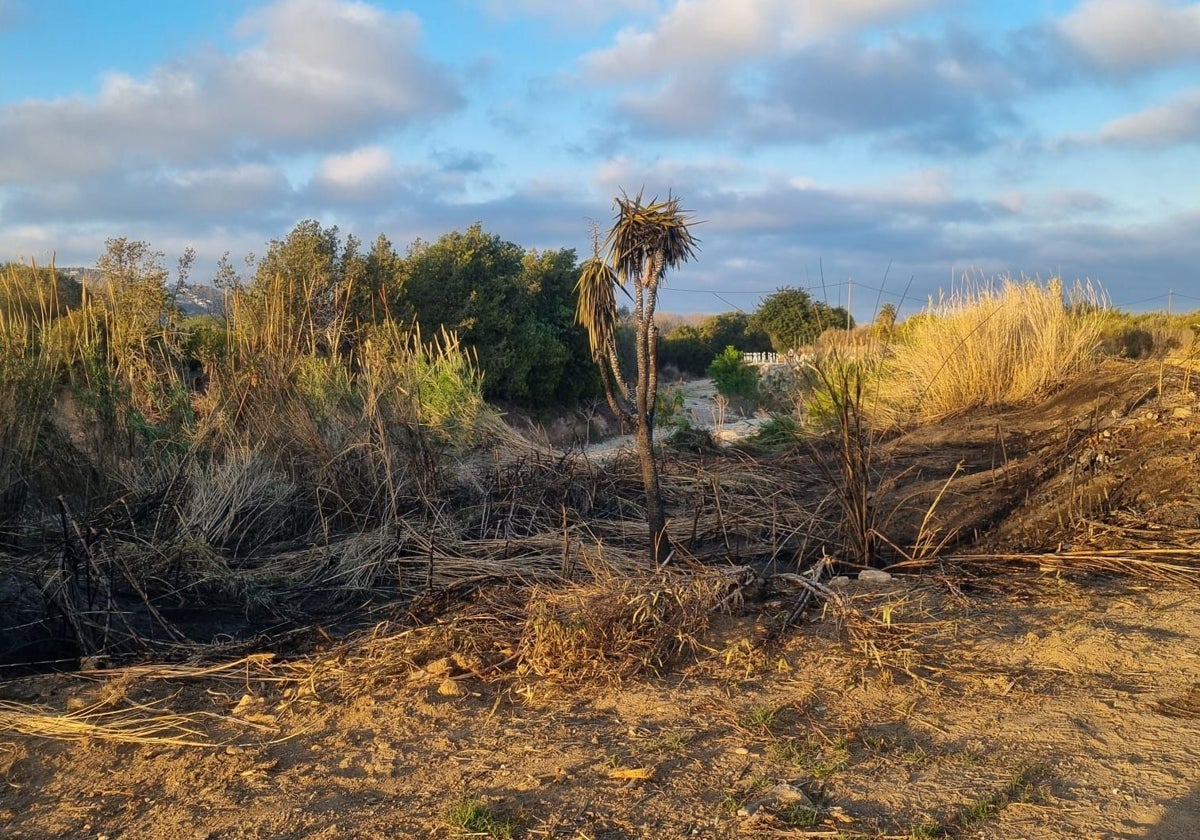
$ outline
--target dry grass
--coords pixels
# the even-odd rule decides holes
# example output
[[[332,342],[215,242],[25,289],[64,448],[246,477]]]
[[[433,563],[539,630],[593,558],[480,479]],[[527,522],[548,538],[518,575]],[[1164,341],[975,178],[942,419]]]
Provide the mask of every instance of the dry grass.
[[[950,296],[931,303],[927,311],[909,319],[897,329],[880,383],[879,420],[890,421],[909,419],[934,420],[977,407],[1024,403],[1043,396],[1056,386],[1082,373],[1095,360],[1103,322],[1103,300],[1099,292],[1088,286],[1075,287],[1069,303],[1064,301],[1061,281],[1053,280],[1046,284],[1008,279],[1000,283],[964,287]]]
[[[554,588],[536,588],[531,595],[518,651],[522,667],[539,676],[566,683],[617,680],[643,672],[658,673],[698,647],[698,636],[707,628],[713,612],[729,593],[730,579],[717,573],[694,575],[660,574],[643,578],[603,575],[588,583]]]
[[[202,716],[170,713],[156,708],[141,705],[120,709],[111,709],[99,704],[72,711],[60,712],[0,700],[0,731],[9,731],[22,735],[58,740],[102,740],[122,743],[193,747],[217,746],[199,725]]]

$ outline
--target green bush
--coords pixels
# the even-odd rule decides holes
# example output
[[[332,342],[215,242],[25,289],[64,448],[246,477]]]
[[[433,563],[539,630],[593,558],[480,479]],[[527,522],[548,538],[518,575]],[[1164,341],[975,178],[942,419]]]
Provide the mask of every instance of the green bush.
[[[725,350],[712,361],[707,370],[708,377],[712,379],[719,393],[730,399],[757,404],[758,378],[758,371],[743,360],[739,351],[734,346],[727,346]]]
[[[668,388],[657,391],[655,403],[655,426],[660,427],[670,427],[676,430],[684,430],[690,427],[690,421],[684,410],[685,398],[682,390],[678,388]]]
[[[779,413],[773,415],[758,428],[756,432],[748,439],[752,445],[771,450],[784,449],[798,442],[803,437],[803,430],[799,420],[792,414]]]

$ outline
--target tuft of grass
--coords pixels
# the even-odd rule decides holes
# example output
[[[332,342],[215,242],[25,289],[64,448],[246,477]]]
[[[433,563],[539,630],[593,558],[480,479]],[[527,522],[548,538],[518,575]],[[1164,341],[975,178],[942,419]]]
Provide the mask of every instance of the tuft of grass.
[[[754,706],[747,714],[745,720],[747,728],[764,730],[769,732],[772,726],[776,723],[778,710],[773,707],[764,705]]]
[[[928,752],[919,744],[913,744],[911,747],[903,752],[900,757],[904,763],[912,767],[920,767],[925,766],[931,763],[932,759]]]
[[[511,840],[514,835],[514,827],[511,820],[501,818],[494,814],[484,801],[473,798],[467,798],[457,802],[449,808],[445,816],[445,821],[464,836],[484,836],[502,840]]]
[[[925,820],[913,826],[910,830],[910,840],[939,840],[946,837],[947,832],[946,827],[937,821],[929,820]]]
[[[803,438],[803,429],[799,421],[794,415],[778,413],[772,415],[764,422],[758,428],[748,439],[749,444],[771,450],[785,449],[795,444]]]
[[[686,731],[675,730],[662,733],[654,742],[653,748],[656,752],[663,753],[674,753],[682,750],[691,743],[694,737],[694,733]]]
[[[850,760],[849,742],[842,738],[837,738],[832,743],[821,745],[812,741],[802,742],[796,739],[785,739],[773,743],[770,748],[770,754],[776,760],[802,770],[815,780],[824,781],[846,767]]]
[[[814,828],[820,825],[821,815],[821,810],[815,806],[803,805],[793,805],[780,812],[779,819],[788,827],[801,829]]]
[[[1011,804],[1015,803],[1036,804],[1044,802],[1048,797],[1047,787],[1048,773],[1045,767],[1034,765],[1019,770],[1003,788],[990,793],[982,795],[960,809],[951,821],[954,828],[960,833],[970,832]]]
[[[615,681],[643,672],[659,673],[698,648],[700,637],[725,593],[726,582],[721,575],[663,573],[623,577],[602,571],[586,583],[534,588],[528,603],[526,621],[518,647],[521,668],[563,683],[593,680]]]
[[[1103,294],[1089,285],[1077,285],[1065,299],[1062,281],[1055,278],[1046,283],[1008,278],[998,283],[969,284],[931,304],[925,312],[908,319],[896,329],[880,383],[879,421],[902,421],[907,418],[926,420],[949,416],[976,407],[1023,403],[1049,393],[1056,386],[1087,369],[1098,359],[1106,308]]]

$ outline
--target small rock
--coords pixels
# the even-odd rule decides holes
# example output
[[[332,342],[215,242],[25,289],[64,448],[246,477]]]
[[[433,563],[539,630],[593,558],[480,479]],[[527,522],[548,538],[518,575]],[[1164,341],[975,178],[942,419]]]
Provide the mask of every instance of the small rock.
[[[449,657],[442,657],[429,662],[424,666],[424,670],[429,674],[436,677],[447,676],[453,673],[454,667],[452,661]]]
[[[859,582],[874,584],[883,584],[891,582],[893,578],[892,574],[876,569],[863,569],[858,576]]]
[[[243,717],[255,710],[262,707],[264,703],[264,698],[245,693],[231,711],[231,715]]]
[[[1191,408],[1184,406],[1178,406],[1172,410],[1172,417],[1175,419],[1186,419],[1192,417],[1194,412]]]
[[[799,788],[787,783],[779,783],[766,790],[763,796],[739,808],[737,815],[746,818],[753,818],[764,806],[769,804],[775,807],[797,806],[808,807],[813,807],[813,802],[807,794]]]
[[[780,782],[767,790],[764,799],[772,799],[779,804],[790,805],[813,806],[812,800],[803,790],[790,784]]]
[[[828,583],[828,586],[835,588],[845,587],[851,582],[849,577],[844,575],[834,576]]]
[[[463,694],[463,690],[457,681],[448,677],[442,680],[437,689],[438,694],[445,697],[455,697]]]
[[[80,658],[80,671],[87,671],[102,670],[106,668],[108,664],[108,658],[102,655],[93,655]]]

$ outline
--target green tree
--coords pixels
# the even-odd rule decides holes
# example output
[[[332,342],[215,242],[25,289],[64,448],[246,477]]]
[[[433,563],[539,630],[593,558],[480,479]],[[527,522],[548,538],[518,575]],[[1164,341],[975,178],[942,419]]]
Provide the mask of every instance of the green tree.
[[[551,402],[561,405],[571,405],[596,396],[601,392],[599,377],[591,358],[586,331],[574,319],[575,289],[580,271],[574,249],[561,249],[556,251],[531,251],[524,256],[522,263],[522,282],[530,296],[536,333],[533,349],[539,348],[544,354],[530,375],[529,390],[533,404],[540,405]]]
[[[772,347],[770,338],[765,331],[751,326],[751,316],[746,313],[738,311],[730,311],[711,316],[699,325],[700,336],[713,350],[713,355],[720,353],[728,346],[733,346],[743,352],[768,352]]]
[[[665,514],[653,439],[658,372],[656,310],[659,288],[666,271],[690,260],[699,246],[691,231],[692,220],[681,210],[676,196],[644,203],[641,190],[633,199],[624,193],[614,201],[618,214],[602,245],[597,231],[593,255],[583,266],[578,284],[577,319],[586,329],[610,407],[627,424],[633,427],[644,487],[651,557],[660,565],[668,556]],[[622,374],[617,353],[618,312],[615,291],[619,285],[632,297],[637,378],[631,388]]]
[[[672,329],[661,339],[660,360],[662,366],[673,365],[682,371],[698,376],[705,375],[709,365],[727,346],[732,346],[743,352],[765,352],[772,348],[770,337],[764,332],[750,326],[750,315],[739,311],[730,311],[710,316],[696,325],[683,324]]]
[[[891,334],[896,325],[898,310],[894,303],[889,302],[882,305],[876,316],[873,326],[875,333],[882,336],[887,336]]]
[[[164,253],[152,250],[146,242],[119,237],[106,240],[106,251],[97,259],[97,266],[112,297],[113,307],[123,323],[144,332],[160,325],[175,313],[166,284],[169,272],[163,263]]]
[[[403,258],[398,255],[389,239],[381,233],[366,254],[361,253],[357,239],[349,236],[342,260],[348,292],[348,313],[354,325],[376,324],[388,319],[400,322],[412,321],[413,313],[406,291],[406,270]]]
[[[105,252],[96,261],[104,280],[103,306],[82,307],[81,314],[90,325],[82,330],[74,383],[86,394],[101,428],[121,429],[153,440],[170,433],[192,419],[190,399],[184,380],[186,365],[183,336],[178,328],[181,314],[165,284],[170,273],[163,263],[164,253],[152,249],[146,242],[123,237],[107,239]]]
[[[749,320],[749,326],[768,334],[775,352],[786,352],[813,342],[826,328],[853,327],[853,320],[843,307],[831,307],[820,301],[813,301],[808,292],[802,289],[791,287],[782,287],[764,299]]]
[[[406,294],[425,335],[434,335],[441,327],[456,332],[464,345],[475,349],[484,375],[484,390],[490,398],[526,400],[530,397],[529,379],[537,362],[541,337],[532,316],[532,298],[524,281],[523,248],[484,232],[479,222],[462,232],[447,233],[431,244],[419,240],[411,246],[406,262]]]
[[[56,269],[53,265],[45,266],[15,262],[0,263],[0,278],[5,279],[0,285],[0,312],[8,318],[18,313],[25,317],[37,317],[40,321],[62,316],[67,310],[79,308],[82,298],[82,286],[80,282]]]
[[[288,323],[298,332],[297,338],[303,345],[324,352],[332,352],[341,348],[348,298],[345,279],[347,261],[355,258],[358,242],[352,237],[345,251],[342,247],[337,226],[326,228],[313,219],[300,222],[284,239],[273,239],[269,244],[267,254],[258,262],[252,292],[263,295],[276,284],[282,290]]]
[[[709,344],[702,336],[698,327],[691,324],[681,324],[671,329],[661,337],[660,344],[659,362],[662,369],[672,366],[684,373],[698,376],[703,374],[707,365],[713,357],[713,350]]]

